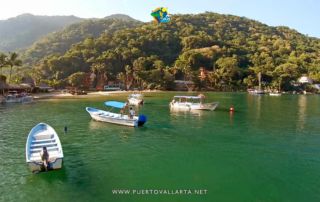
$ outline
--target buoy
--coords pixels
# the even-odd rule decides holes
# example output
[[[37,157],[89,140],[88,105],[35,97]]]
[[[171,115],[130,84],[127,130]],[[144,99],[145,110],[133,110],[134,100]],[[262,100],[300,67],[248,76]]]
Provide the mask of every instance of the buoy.
[[[230,108],[230,112],[234,112],[234,107],[232,105]]]

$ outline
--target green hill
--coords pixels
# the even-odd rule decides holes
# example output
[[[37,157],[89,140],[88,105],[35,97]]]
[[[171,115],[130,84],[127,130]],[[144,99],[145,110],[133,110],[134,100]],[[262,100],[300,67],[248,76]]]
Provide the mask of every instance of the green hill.
[[[25,63],[30,64],[34,64],[46,56],[56,54],[64,54],[72,45],[82,41],[87,38],[91,37],[96,38],[104,32],[112,33],[118,30],[127,28],[131,28],[140,25],[140,22],[133,19],[128,16],[118,14],[116,15],[109,16],[103,19],[95,19],[85,20],[79,23],[73,24],[67,27],[60,31],[55,32],[48,35],[35,42],[32,46],[23,53],[23,59]]]
[[[64,85],[69,76],[77,72],[89,72],[93,71],[102,76],[107,80],[120,79],[129,86],[163,89],[168,89],[172,88],[174,78],[194,81],[198,88],[204,88],[222,90],[243,89],[257,85],[257,74],[261,71],[264,85],[275,88],[281,84],[282,88],[288,90],[292,88],[292,84],[300,75],[308,75],[320,83],[320,40],[303,35],[287,27],[271,27],[256,21],[242,17],[212,13],[206,13],[195,15],[173,15],[170,23],[161,24],[149,23],[129,28],[124,24],[119,31],[103,33],[99,38],[87,38],[80,43],[74,45],[64,54],[45,57],[35,69],[42,78],[53,81],[55,85]],[[208,71],[199,79],[199,71],[200,67]],[[57,46],[49,41],[46,46]],[[88,27],[90,31],[95,30]]]
[[[82,21],[82,19],[74,16],[37,16],[29,14],[24,14],[16,17],[5,20],[0,20],[0,51],[6,52],[11,51],[16,51],[19,49],[27,47],[40,38],[51,32],[56,31],[64,27],[64,26],[72,24],[77,22]]]

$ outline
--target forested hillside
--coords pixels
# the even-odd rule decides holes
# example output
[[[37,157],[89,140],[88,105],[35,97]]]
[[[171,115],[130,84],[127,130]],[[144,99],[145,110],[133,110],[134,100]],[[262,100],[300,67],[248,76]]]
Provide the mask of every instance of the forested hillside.
[[[0,20],[0,51],[16,51],[19,49],[26,48],[41,37],[46,35],[51,32],[56,31],[66,26],[77,22],[82,21],[82,19],[74,16],[36,16],[29,14],[25,14],[6,20]]]
[[[95,38],[99,36],[104,32],[109,33],[113,33],[118,30],[135,27],[141,24],[140,22],[133,19],[128,16],[118,14],[120,15],[112,15],[107,17],[103,19],[92,19],[83,21],[79,23],[73,24],[60,31],[55,32],[48,35],[40,40],[36,42],[27,50],[23,54],[23,59],[25,63],[33,65],[45,56],[54,55],[58,54],[59,55],[64,54],[72,45],[82,41],[87,38],[91,37]]]
[[[199,89],[203,88],[221,90],[228,90],[243,89],[257,85],[257,74],[261,71],[264,85],[276,87],[281,83],[282,88],[289,90],[300,75],[308,75],[320,83],[320,40],[316,38],[310,38],[286,27],[271,27],[256,21],[241,17],[211,13],[205,13],[196,15],[175,15],[171,17],[172,22],[163,24],[147,23],[129,29],[125,24],[121,30],[114,32],[105,32],[99,38],[89,37],[79,43],[73,45],[65,54],[57,55],[50,55],[52,51],[34,67],[33,74],[40,79],[50,81],[53,86],[67,85],[68,77],[75,73],[84,72],[94,72],[99,75],[103,75],[106,80],[120,80],[130,86],[154,89],[172,89],[174,79],[182,79],[194,81]],[[52,39],[41,45],[51,48],[66,42]],[[208,71],[201,79],[199,73],[200,67]],[[88,25],[87,30],[94,33],[94,29]],[[30,58],[38,56],[29,53]],[[60,38],[68,38],[63,33]]]

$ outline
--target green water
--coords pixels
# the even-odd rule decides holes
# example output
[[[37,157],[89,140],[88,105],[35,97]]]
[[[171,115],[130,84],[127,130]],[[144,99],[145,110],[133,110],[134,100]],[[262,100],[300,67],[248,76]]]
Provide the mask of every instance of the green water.
[[[140,201],[144,202],[193,201],[234,201],[238,202],[263,201],[289,201],[320,201],[320,137],[319,110],[320,96],[286,95],[280,97],[256,96],[241,94],[212,93],[207,95],[208,101],[220,101],[220,105],[215,112],[189,113],[170,113],[168,104],[172,96],[177,93],[146,94],[146,103],[141,112],[149,117],[148,123],[142,128],[131,128],[92,121],[84,108],[88,106],[103,108],[102,102],[109,99],[124,100],[125,96],[113,96],[91,99],[45,100],[23,105],[0,105],[0,201],[113,201]],[[25,163],[25,143],[29,130],[39,122],[46,122],[56,129],[62,142],[65,157],[63,169],[47,173],[33,174],[29,171]],[[207,194],[138,194],[118,195],[111,192],[116,189],[145,190],[175,190],[186,189],[207,190]],[[228,110],[232,103],[237,111],[231,116]],[[68,133],[64,135],[63,128],[68,125]]]

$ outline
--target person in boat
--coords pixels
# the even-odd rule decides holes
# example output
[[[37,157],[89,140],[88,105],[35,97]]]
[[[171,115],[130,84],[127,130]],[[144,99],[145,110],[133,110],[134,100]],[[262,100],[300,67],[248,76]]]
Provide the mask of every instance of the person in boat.
[[[41,152],[41,157],[43,164],[44,167],[46,171],[48,170],[49,166],[49,154],[46,147],[43,147],[42,154]]]
[[[198,97],[200,97],[200,105],[202,106],[204,103],[205,95],[201,94],[199,94]]]
[[[129,110],[130,119],[134,119],[133,118],[135,114],[135,112],[133,108],[131,106]]]

